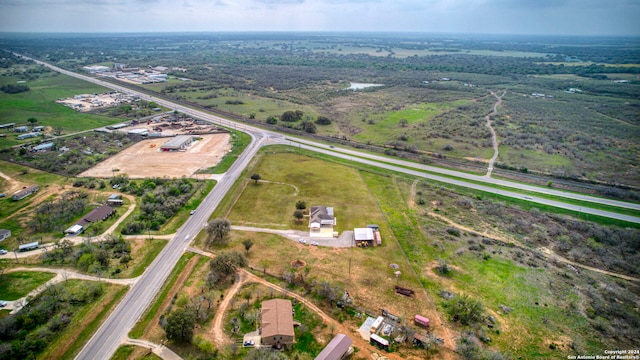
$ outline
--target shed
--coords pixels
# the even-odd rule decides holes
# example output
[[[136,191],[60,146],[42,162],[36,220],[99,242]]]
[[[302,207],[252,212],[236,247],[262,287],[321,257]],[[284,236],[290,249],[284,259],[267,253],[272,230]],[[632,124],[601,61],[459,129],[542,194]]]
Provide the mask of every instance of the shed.
[[[80,234],[84,229],[83,225],[75,224],[74,225],[70,227],[64,231],[66,235],[74,236]]]
[[[372,246],[374,245],[374,232],[372,228],[367,227],[365,228],[354,228],[354,238],[356,245],[361,247]]]
[[[342,334],[337,334],[315,358],[314,360],[339,360],[343,359],[350,354],[350,348],[352,344],[352,340],[346,335]]]
[[[29,132],[29,127],[27,126],[17,126],[19,127],[15,127],[14,130],[16,132],[24,133]]]

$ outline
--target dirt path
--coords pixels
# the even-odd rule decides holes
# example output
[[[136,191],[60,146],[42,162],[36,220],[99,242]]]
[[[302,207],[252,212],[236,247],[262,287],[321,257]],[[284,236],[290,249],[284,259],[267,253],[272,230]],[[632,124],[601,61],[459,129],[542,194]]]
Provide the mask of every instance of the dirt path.
[[[282,185],[289,186],[294,188],[294,191],[293,196],[297,196],[299,192],[299,188],[295,185],[283,182],[279,182],[266,180],[260,180],[257,182],[264,183],[269,183]]]
[[[0,177],[1,177],[8,181],[9,185],[9,188],[4,191],[9,195],[14,193],[23,187],[23,183],[20,182],[5,174],[1,172],[0,173]]]
[[[498,144],[497,137],[496,133],[492,126],[491,118],[497,114],[497,108],[502,105],[502,98],[506,95],[506,91],[503,91],[502,95],[498,96],[495,92],[491,91],[491,95],[495,97],[497,100],[493,107],[493,111],[485,116],[486,124],[490,131],[492,136],[492,142],[494,153],[491,159],[489,160],[488,165],[486,177],[491,177],[492,172],[493,170],[494,164],[499,154]]]
[[[183,360],[180,356],[162,344],[159,345],[155,343],[144,340],[127,338],[123,343],[125,344],[137,346],[142,348],[151,350],[151,352],[159,357],[164,360]]]
[[[49,287],[55,284],[71,279],[76,279],[92,281],[102,281],[114,284],[129,286],[135,284],[139,278],[119,279],[102,278],[85,274],[78,273],[72,270],[66,269],[53,268],[31,267],[27,268],[23,267],[17,267],[6,270],[6,272],[29,271],[55,273],[55,277],[33,290],[23,297],[14,301],[8,301],[7,304],[6,309],[11,310],[11,314],[15,314],[28,304],[27,298],[32,298],[41,293]]]
[[[239,279],[228,292],[216,312],[214,325],[211,331],[212,337],[217,344],[221,345],[227,343],[225,337],[222,324],[224,313],[232,297],[245,282],[255,282],[261,284],[284,294],[297,300],[319,315],[325,324],[332,324],[337,333],[350,334],[354,344],[360,350],[359,354],[366,358],[372,358],[373,354],[370,350],[370,345],[355,331],[351,331],[343,325],[329,316],[317,306],[298,294],[289,291],[264,279],[263,279],[244,269],[239,269]],[[190,247],[186,250],[213,258],[216,255],[194,248]],[[403,359],[397,355],[391,353],[383,355],[390,359]]]
[[[214,340],[214,343],[221,346],[232,343],[232,340],[225,334],[223,325],[224,315],[233,299],[239,290],[246,281],[246,276],[241,272],[236,275],[236,280],[233,285],[225,294],[223,300],[218,307],[214,316],[214,323],[209,333],[209,337]]]
[[[570,260],[559,255],[549,248],[541,247],[537,249],[546,257],[553,260],[584,269],[630,281],[640,282],[640,278],[638,278],[601,269],[581,264]],[[472,233],[505,243],[512,243],[522,248],[529,248],[513,239],[508,239],[496,234],[489,234],[466,227],[451,220],[439,214],[431,212],[426,212],[427,215],[434,217],[443,221],[450,225],[465,231]]]

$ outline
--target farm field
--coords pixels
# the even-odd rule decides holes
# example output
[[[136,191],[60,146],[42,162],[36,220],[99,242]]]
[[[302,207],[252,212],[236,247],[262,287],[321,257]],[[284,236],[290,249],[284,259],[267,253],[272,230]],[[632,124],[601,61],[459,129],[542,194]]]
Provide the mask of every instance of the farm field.
[[[119,169],[118,173],[127,174],[130,178],[167,177],[174,177],[191,176],[200,169],[215,166],[230,149],[229,134],[218,134],[216,135],[202,135],[202,140],[197,141],[185,151],[163,152],[159,148],[171,138],[149,139],[138,143],[98,164],[92,168],[80,174],[81,177],[99,177],[106,178],[114,176],[113,169]]]

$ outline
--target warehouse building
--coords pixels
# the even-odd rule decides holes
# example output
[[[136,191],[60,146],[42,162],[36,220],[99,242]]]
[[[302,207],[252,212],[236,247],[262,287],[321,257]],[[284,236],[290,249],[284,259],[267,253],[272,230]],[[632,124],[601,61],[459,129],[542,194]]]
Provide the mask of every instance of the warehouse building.
[[[193,141],[193,136],[185,135],[182,135],[174,137],[161,146],[161,151],[177,151],[186,150],[190,146]]]

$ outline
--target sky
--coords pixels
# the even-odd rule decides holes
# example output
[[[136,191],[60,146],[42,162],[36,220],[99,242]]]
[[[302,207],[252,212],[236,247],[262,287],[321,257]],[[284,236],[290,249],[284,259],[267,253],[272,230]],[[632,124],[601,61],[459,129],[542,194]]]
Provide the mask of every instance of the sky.
[[[640,35],[640,0],[0,0],[0,32],[146,32],[219,31],[359,31],[496,34],[597,35]]]

